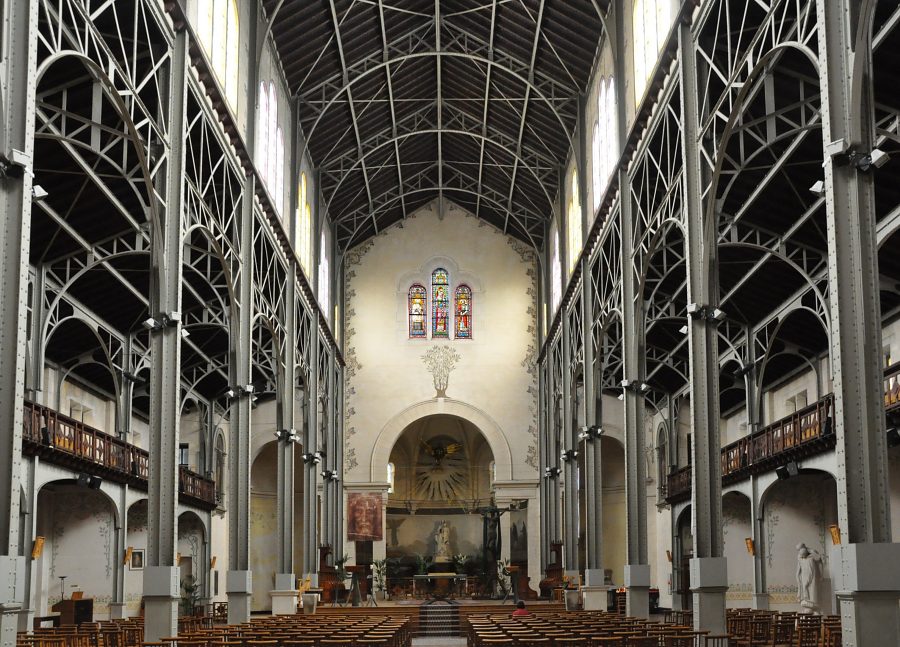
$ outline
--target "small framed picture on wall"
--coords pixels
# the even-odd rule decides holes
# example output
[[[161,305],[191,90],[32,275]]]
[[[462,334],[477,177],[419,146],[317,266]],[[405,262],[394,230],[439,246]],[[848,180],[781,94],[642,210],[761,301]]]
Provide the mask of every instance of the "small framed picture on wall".
[[[143,570],[144,566],[144,549],[134,549],[131,553],[131,558],[129,566],[130,570]]]

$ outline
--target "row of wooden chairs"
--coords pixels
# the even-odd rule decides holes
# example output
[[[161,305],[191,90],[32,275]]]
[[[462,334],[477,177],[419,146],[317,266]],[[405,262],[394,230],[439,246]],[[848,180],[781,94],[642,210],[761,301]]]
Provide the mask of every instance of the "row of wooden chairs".
[[[17,635],[17,647],[141,647],[143,640],[143,618],[129,618],[93,623],[86,623],[48,628],[37,628],[31,633],[21,633]]]
[[[778,612],[762,610],[732,609],[726,613],[727,630],[734,638],[733,642],[740,647],[841,647],[841,625],[839,616],[823,616],[790,612]]]
[[[467,621],[467,637],[469,647],[500,645],[528,647],[702,647],[708,645],[718,647],[728,647],[728,636],[713,636],[705,631],[695,631],[689,626],[639,619],[601,611],[559,612],[548,613],[536,612],[528,616],[512,617],[507,614],[470,615]]]

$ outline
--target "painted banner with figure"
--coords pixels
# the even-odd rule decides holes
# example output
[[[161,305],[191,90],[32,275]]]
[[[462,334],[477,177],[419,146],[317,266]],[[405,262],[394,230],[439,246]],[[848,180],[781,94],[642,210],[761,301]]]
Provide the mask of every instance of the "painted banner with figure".
[[[382,494],[376,491],[375,493],[348,493],[348,516],[347,539],[353,541],[383,541]]]

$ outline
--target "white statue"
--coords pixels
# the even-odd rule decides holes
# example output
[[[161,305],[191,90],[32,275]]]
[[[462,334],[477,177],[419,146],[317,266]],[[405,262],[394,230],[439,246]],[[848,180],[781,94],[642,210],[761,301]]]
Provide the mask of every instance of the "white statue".
[[[447,521],[442,521],[437,530],[435,538],[436,546],[435,562],[450,562],[452,559],[452,554],[450,548],[450,528]]]
[[[821,568],[822,556],[816,551],[810,552],[805,544],[801,543],[796,547],[798,551],[798,560],[796,577],[798,586],[798,599],[803,613],[818,613],[818,586],[821,575]]]

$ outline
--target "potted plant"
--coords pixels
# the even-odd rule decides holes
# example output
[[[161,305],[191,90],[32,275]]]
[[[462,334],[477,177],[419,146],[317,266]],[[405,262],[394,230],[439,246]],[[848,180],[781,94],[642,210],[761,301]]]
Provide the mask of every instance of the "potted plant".
[[[181,599],[182,610],[184,615],[190,616],[194,615],[200,601],[201,592],[199,583],[193,575],[187,575],[181,582],[181,588],[182,592]]]
[[[387,559],[381,559],[379,560],[374,560],[372,564],[373,568],[373,582],[377,599],[382,600],[386,599],[388,596],[386,585],[386,581],[388,561]]]
[[[451,561],[452,566],[455,573],[460,574],[465,574],[465,566],[468,560],[468,555],[462,554],[459,554],[452,556]]]
[[[429,556],[416,555],[416,574],[421,575],[427,574],[429,566],[432,564],[433,558]]]

